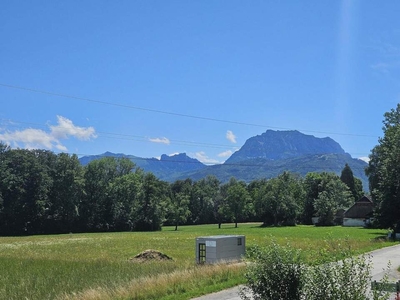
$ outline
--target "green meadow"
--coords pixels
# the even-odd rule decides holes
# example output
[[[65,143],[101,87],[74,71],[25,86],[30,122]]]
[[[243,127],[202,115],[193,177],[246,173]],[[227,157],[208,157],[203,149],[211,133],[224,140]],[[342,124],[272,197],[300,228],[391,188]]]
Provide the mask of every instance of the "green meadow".
[[[246,246],[268,244],[272,239],[280,243],[288,243],[303,250],[308,259],[312,261],[314,254],[322,249],[334,252],[324,241],[329,240],[331,244],[346,243],[359,254],[390,245],[384,238],[388,234],[385,230],[338,227],[318,227],[308,226],[260,228],[258,224],[239,224],[238,229],[232,224],[223,224],[220,230],[217,225],[181,226],[176,232],[173,227],[163,227],[163,231],[151,232],[96,233],[16,237],[0,237],[0,299],[181,299],[185,299],[243,283],[244,264],[237,264],[210,266],[196,266],[195,261],[195,240],[196,236],[227,234],[242,234],[246,236]],[[158,250],[173,258],[173,261],[157,261],[140,263],[129,261],[133,256],[147,249]]]

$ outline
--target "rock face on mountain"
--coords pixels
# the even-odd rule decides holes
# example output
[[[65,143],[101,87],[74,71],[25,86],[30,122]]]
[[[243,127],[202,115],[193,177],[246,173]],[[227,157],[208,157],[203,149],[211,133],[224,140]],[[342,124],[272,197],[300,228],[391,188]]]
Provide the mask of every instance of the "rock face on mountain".
[[[317,138],[311,135],[307,135],[303,134],[298,131],[278,131],[268,130],[265,133],[249,138],[242,147],[229,158],[225,163],[235,163],[251,159],[256,159],[258,158],[272,160],[281,160],[309,155],[322,154],[345,154],[345,152],[338,143],[329,137],[323,138]]]

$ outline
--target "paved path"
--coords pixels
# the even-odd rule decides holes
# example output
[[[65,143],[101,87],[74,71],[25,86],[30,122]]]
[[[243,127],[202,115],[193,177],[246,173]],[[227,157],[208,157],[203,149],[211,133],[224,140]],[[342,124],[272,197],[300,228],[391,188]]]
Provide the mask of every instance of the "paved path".
[[[389,260],[391,263],[391,267],[389,273],[389,281],[395,281],[400,280],[400,273],[396,270],[400,265],[400,246],[398,243],[397,245],[388,247],[370,252],[372,264],[372,271],[371,269],[372,280],[376,280],[378,281],[382,279],[385,273]],[[229,289],[207,295],[192,299],[193,300],[238,300],[242,299],[238,296],[239,287],[234,287]]]

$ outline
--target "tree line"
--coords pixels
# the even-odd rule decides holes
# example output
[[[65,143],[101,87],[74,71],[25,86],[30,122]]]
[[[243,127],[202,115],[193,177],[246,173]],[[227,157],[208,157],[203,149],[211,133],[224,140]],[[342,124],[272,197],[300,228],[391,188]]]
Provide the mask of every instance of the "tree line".
[[[229,182],[223,184],[213,175],[195,182],[189,179],[167,183],[136,167],[129,159],[107,157],[93,161],[85,166],[81,165],[77,156],[63,153],[58,154],[45,150],[12,149],[0,142],[0,235],[18,235],[81,232],[116,231],[151,231],[160,230],[163,225],[174,225],[176,230],[179,225],[192,224],[216,224],[220,227],[223,222],[237,222],[262,221],[265,226],[272,226],[303,224],[311,224],[313,216],[318,216],[321,225],[335,225],[335,212],[349,207],[363,194],[361,181],[353,176],[351,169],[346,165],[340,177],[332,173],[308,173],[305,178],[286,172],[275,178],[257,180],[247,183],[231,178]]]

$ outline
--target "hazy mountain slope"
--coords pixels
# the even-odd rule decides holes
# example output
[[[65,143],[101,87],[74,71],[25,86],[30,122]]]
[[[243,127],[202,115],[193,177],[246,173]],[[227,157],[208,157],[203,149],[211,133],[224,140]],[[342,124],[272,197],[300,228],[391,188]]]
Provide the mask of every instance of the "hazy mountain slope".
[[[194,180],[198,180],[209,175],[214,175],[223,182],[227,182],[232,176],[239,180],[243,180],[249,182],[256,179],[265,178],[273,178],[285,171],[297,173],[303,176],[310,172],[332,172],[339,175],[347,162],[353,171],[354,175],[362,180],[365,189],[368,189],[368,180],[363,171],[367,165],[364,161],[357,159],[353,159],[349,154],[326,154],[318,155],[314,154],[300,157],[277,160],[261,159],[263,158],[245,160],[237,163],[229,163],[221,165],[210,166],[204,169],[194,172],[188,172],[175,179],[183,179],[188,177]]]

